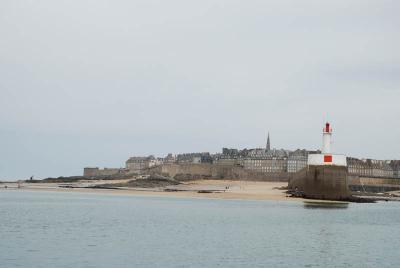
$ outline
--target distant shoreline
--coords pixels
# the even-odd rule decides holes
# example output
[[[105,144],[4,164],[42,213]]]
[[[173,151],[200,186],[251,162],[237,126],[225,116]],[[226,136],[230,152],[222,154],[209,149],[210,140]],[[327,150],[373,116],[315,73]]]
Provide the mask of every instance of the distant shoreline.
[[[261,200],[284,201],[302,201],[305,199],[286,196],[286,192],[283,188],[288,184],[284,182],[263,182],[224,180],[197,180],[183,183],[180,185],[169,187],[141,188],[129,188],[125,187],[113,188],[95,188],[92,186],[97,184],[92,182],[89,186],[87,182],[71,183],[25,183],[27,182],[20,183],[20,189],[17,182],[9,182],[0,184],[0,191],[11,190],[19,190],[61,192],[94,193],[114,194],[125,195],[158,196],[185,197],[198,198],[218,199],[241,200]],[[106,181],[96,182],[104,184]],[[119,183],[114,181],[111,183]]]

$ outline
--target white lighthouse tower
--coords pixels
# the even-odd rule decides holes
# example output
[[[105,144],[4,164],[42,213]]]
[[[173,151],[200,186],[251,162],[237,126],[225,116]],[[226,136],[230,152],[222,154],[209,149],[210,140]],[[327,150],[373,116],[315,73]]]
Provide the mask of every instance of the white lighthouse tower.
[[[324,154],[330,154],[331,152],[331,146],[332,128],[330,127],[330,123],[327,122],[325,125],[325,127],[323,129],[323,135],[322,152]]]
[[[345,155],[333,154],[331,149],[332,129],[330,123],[327,122],[324,127],[323,129],[322,146],[321,151],[323,152],[320,154],[310,154],[308,157],[308,165],[318,166],[323,165],[343,166],[347,166],[347,160]]]

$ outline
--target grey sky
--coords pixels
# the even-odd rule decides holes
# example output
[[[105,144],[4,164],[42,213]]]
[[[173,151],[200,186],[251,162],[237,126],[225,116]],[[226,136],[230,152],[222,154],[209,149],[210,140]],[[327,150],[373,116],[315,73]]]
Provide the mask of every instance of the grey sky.
[[[270,130],[272,147],[292,149],[299,148],[315,149],[320,147],[322,124],[327,114],[334,127],[334,151],[352,156],[385,159],[400,158],[400,52],[400,32],[399,1],[376,0],[344,1],[252,1],[219,0],[208,1],[170,0],[56,1],[52,0],[32,1],[1,0],[0,5],[0,179],[10,179],[81,174],[83,166],[120,167],[130,155],[179,153],[197,151],[218,152],[223,147],[265,147],[266,132]]]

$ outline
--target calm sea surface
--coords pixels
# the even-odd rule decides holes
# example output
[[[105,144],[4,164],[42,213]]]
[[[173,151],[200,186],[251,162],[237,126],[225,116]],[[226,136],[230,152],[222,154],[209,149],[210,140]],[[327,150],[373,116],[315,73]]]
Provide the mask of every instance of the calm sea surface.
[[[170,267],[400,267],[400,203],[351,204],[345,209],[307,208],[300,202],[254,201],[240,201],[110,195],[75,193],[59,193],[0,190],[0,268],[15,267]]]

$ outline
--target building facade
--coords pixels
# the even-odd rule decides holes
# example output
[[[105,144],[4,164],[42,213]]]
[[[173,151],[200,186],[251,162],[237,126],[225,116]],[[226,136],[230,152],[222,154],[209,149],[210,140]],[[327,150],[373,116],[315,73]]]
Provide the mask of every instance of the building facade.
[[[176,162],[179,163],[213,163],[213,159],[210,153],[208,152],[204,152],[200,153],[196,153],[178,154],[176,157]]]
[[[275,173],[286,172],[287,170],[287,158],[246,158],[242,160],[244,169],[246,169],[258,172],[265,173]]]
[[[290,173],[295,173],[301,170],[306,167],[307,167],[308,151],[306,150],[297,150],[293,152],[292,152],[287,159],[287,172]]]
[[[400,178],[400,160],[392,160],[390,163],[390,165],[393,171],[393,177],[396,178]]]
[[[382,160],[366,159],[360,159],[348,157],[348,169],[349,175],[352,175],[364,177],[389,178],[398,178],[398,161],[395,160],[391,161]]]
[[[134,173],[141,174],[144,170],[157,165],[162,164],[160,161],[153,156],[149,156],[145,157],[136,156],[134,157],[130,157],[126,162],[126,169],[127,169],[132,173]]]

